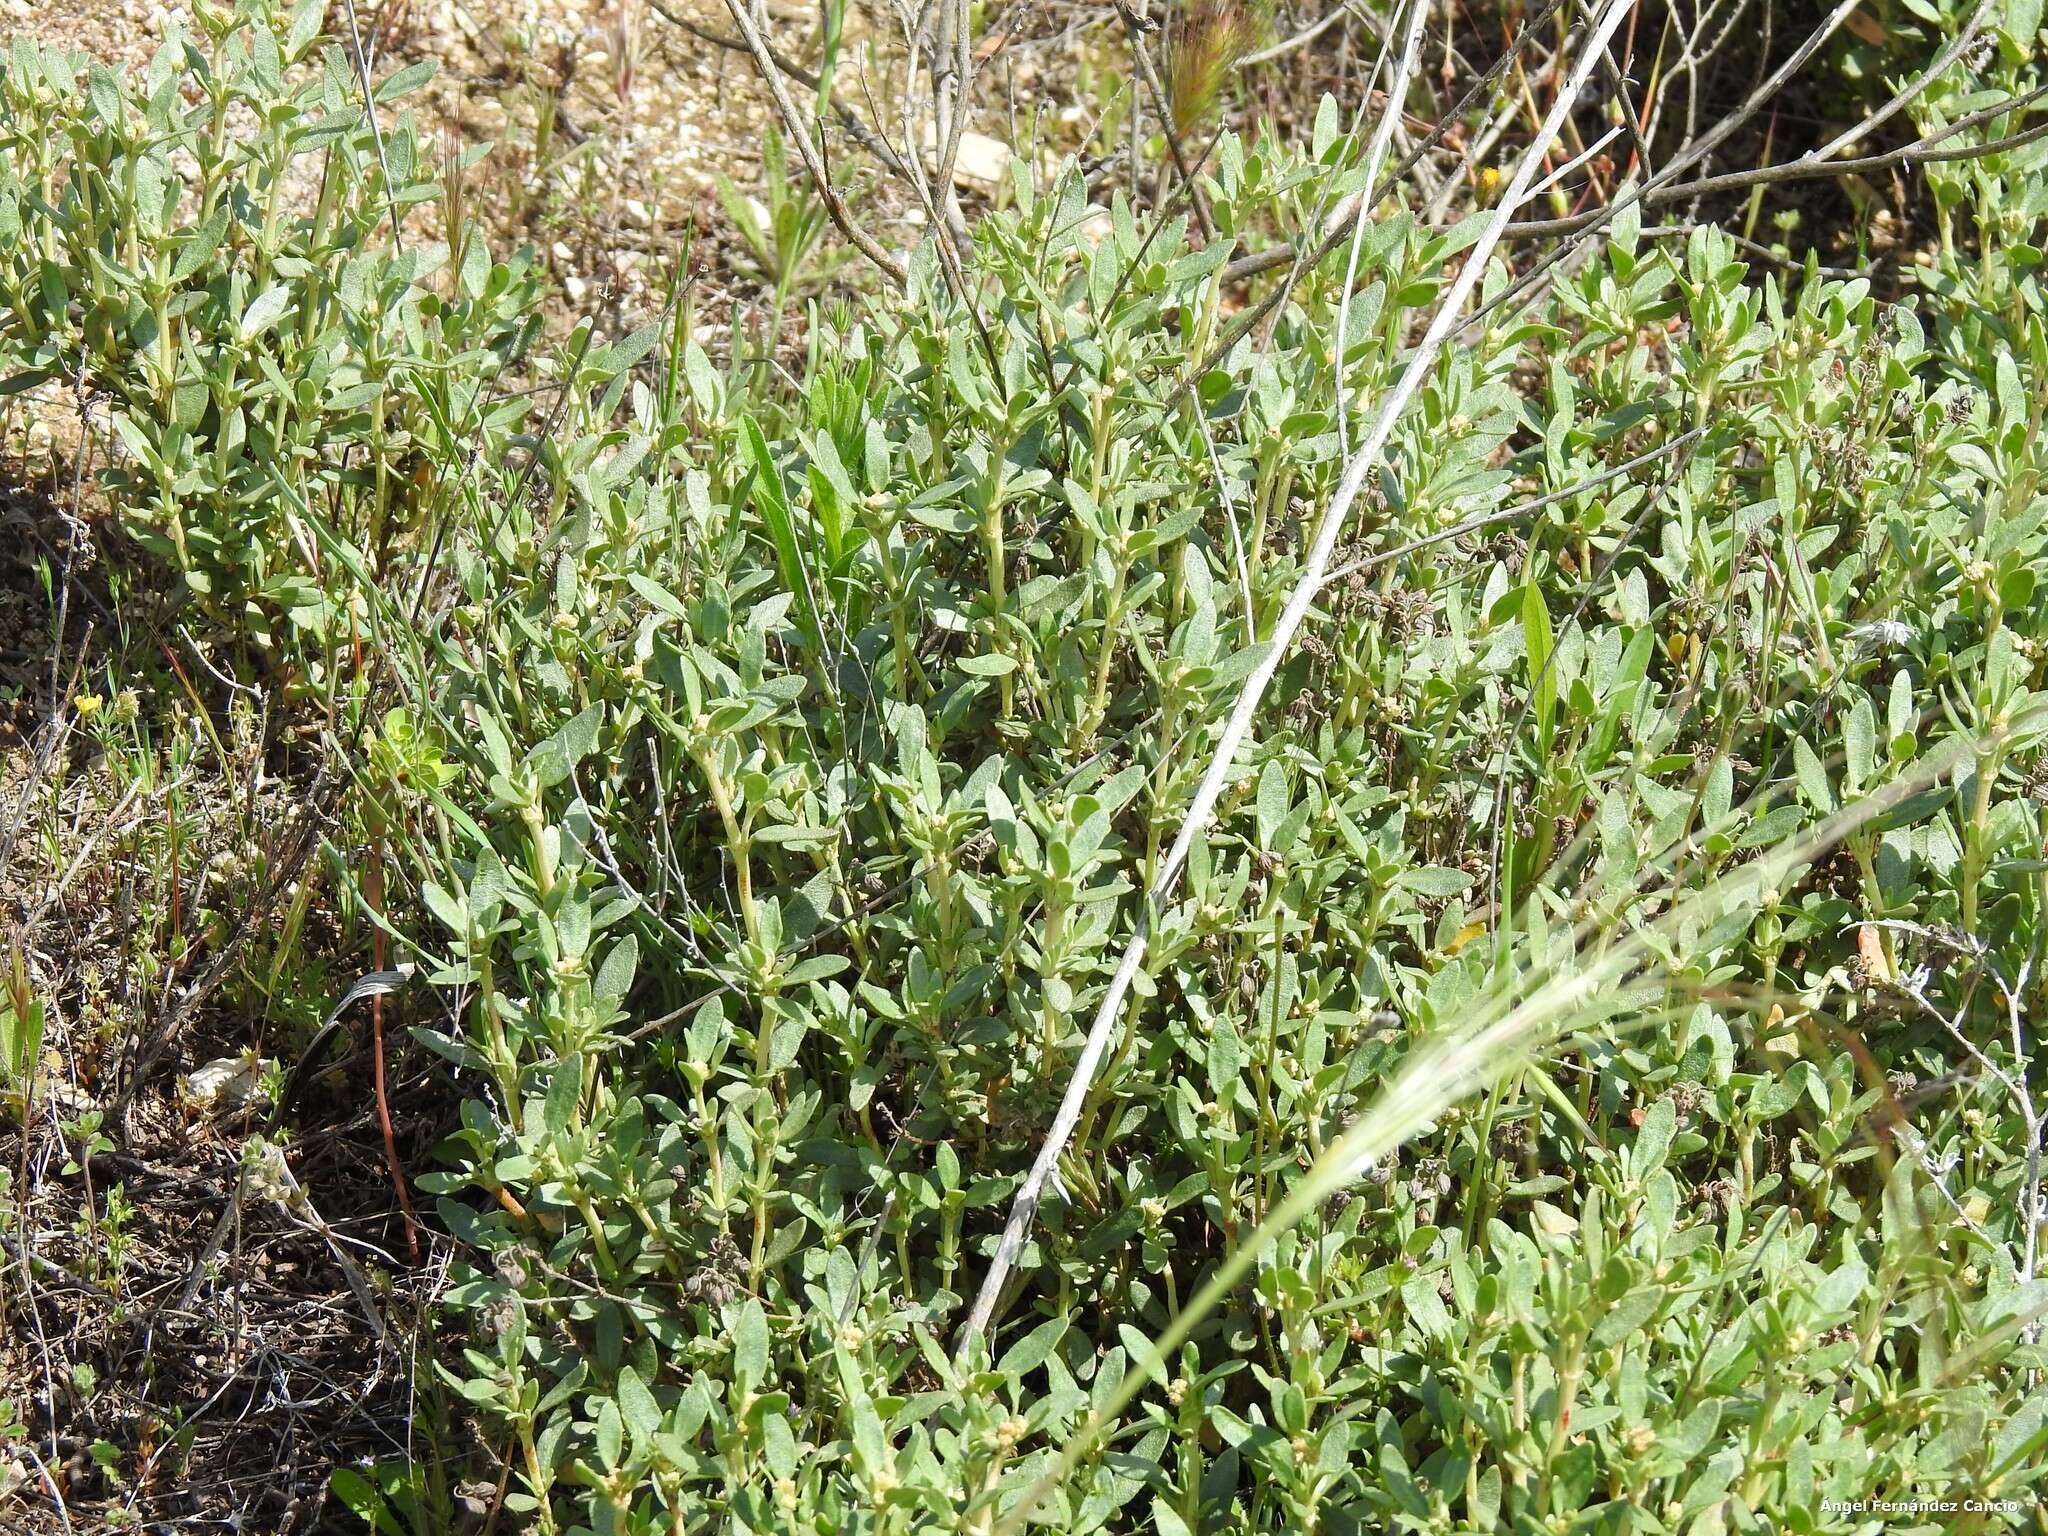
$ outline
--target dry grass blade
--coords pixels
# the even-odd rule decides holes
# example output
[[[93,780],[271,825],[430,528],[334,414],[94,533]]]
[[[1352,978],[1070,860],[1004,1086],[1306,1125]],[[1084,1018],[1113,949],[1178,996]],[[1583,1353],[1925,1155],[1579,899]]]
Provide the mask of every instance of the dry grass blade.
[[[1533,943],[1529,970],[1504,974],[1466,1022],[1424,1047],[1399,1071],[1374,1104],[1318,1156],[1306,1175],[1205,1280],[1158,1338],[1064,1445],[1052,1464],[1002,1516],[997,1536],[1020,1531],[1039,1502],[1064,1482],[1138,1392],[1167,1377],[1166,1361],[1283,1235],[1448,1108],[1588,1015],[1611,1012],[1625,982],[1655,979],[1658,949],[1736,909],[1753,909],[1794,871],[1968,760],[1972,744],[1958,739],[1898,781],[1675,903],[1651,922],[1616,935],[1588,917],[1563,944]]]

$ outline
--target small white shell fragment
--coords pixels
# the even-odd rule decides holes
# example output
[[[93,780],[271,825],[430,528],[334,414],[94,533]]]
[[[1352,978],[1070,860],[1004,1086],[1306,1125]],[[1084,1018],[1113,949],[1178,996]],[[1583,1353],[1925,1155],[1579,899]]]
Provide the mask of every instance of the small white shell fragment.
[[[202,1111],[215,1114],[227,1113],[245,1106],[255,1099],[264,1097],[263,1077],[271,1064],[248,1051],[239,1055],[217,1058],[194,1069],[184,1080],[185,1095],[189,1103]]]

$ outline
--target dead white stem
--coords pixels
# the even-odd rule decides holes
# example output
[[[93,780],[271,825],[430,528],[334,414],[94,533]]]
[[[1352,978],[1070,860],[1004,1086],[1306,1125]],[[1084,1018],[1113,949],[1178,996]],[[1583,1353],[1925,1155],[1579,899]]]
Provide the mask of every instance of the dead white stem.
[[[1204,832],[1266,689],[1324,581],[1328,563],[1358,497],[1406,405],[1421,386],[1514,213],[1525,201],[1538,166],[1634,0],[1607,0],[1582,47],[1577,62],[1518,164],[1494,211],[1393,389],[1384,399],[1368,433],[1348,463],[1320,523],[1304,569],[1261,658],[1244,683],[1181,828],[1147,895],[1148,912],[1170,898],[1195,838]],[[959,1343],[963,1356],[987,1329],[1008,1273],[1029,1236],[1040,1197],[1079,1119],[1126,994],[1144,956],[1149,935],[1149,918],[1143,914],[1096,1014],[1051,1129],[1018,1193]]]
[[[930,144],[939,153],[933,187],[941,221],[958,254],[966,254],[972,243],[955,184],[955,169],[968,115],[974,72],[970,43],[971,21],[966,0],[939,0],[936,16],[928,29],[920,21],[913,43],[909,75],[904,88],[907,112],[914,102],[917,55],[925,36],[931,37],[932,55],[929,68],[933,117],[930,127]],[[906,146],[917,159],[917,142],[906,140]]]
[[[377,110],[375,87],[371,78],[371,65],[363,44],[354,0],[347,0],[346,10],[356,66],[363,95],[366,120],[371,130],[373,145],[383,182],[394,247],[402,252],[404,248],[400,217],[395,201],[395,187],[389,171]]]
[[[1812,154],[1811,159],[1826,160],[1866,139],[1872,131],[1902,110],[1943,74],[1971,46],[1990,14],[1994,0],[1980,0],[1979,5],[1956,36],[1911,84],[1890,96],[1877,110]]]
[[[1530,191],[1529,196],[1533,198],[1541,195],[1560,182],[1577,169],[1591,160],[1623,131],[1618,124],[1585,148],[1577,155],[1560,166]]]
[[[1202,436],[1211,468],[1229,525],[1234,561],[1244,608],[1246,639],[1248,645],[1256,642],[1256,609],[1247,560],[1236,507],[1205,410],[1198,405],[1193,413]]]
[[[1422,31],[1429,9],[1427,0],[1413,0],[1403,50],[1386,102],[1386,106],[1371,142],[1358,195],[1363,200],[1376,187],[1387,147],[1404,106],[1417,62]],[[1336,416],[1340,457],[1349,457],[1348,429],[1351,410],[1348,357],[1348,320],[1368,217],[1354,218],[1341,304],[1338,313],[1334,370],[1335,374]]]
[[[1378,35],[1379,22],[1368,13],[1343,3],[1318,20],[1289,37],[1270,46],[1239,58],[1234,67],[1241,70],[1279,58],[1311,42],[1348,15],[1354,15],[1371,31]]]

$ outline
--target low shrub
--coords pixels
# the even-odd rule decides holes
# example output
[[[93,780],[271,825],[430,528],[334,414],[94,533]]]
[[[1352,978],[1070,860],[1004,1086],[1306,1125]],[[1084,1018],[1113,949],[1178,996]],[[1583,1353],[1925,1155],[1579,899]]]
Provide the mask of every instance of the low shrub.
[[[352,615],[400,703],[356,673],[361,783],[418,901],[398,930],[460,1022],[415,1031],[466,1086],[431,1192],[459,1257],[438,1369],[511,1452],[510,1510],[542,1531],[998,1529],[1688,1531],[1860,1529],[1859,1500],[1923,1501],[1928,1529],[2020,1529],[2042,1470],[2039,1114],[2028,1069],[2044,942],[2041,453],[2048,333],[2025,231],[2038,216],[2040,144],[1981,158],[1942,183],[1958,220],[1919,285],[1881,302],[1868,279],[1753,271],[1713,227],[1674,240],[1625,212],[1576,269],[1518,308],[1502,273],[1399,427],[1358,524],[1171,905],[1142,900],[1359,428],[1333,404],[1378,396],[1475,233],[1386,210],[1344,261],[1298,272],[1270,327],[1233,336],[1229,249],[1091,202],[1072,166],[981,221],[964,286],[923,247],[905,290],[811,312],[795,384],[701,346],[686,284],[646,329],[526,358],[541,388],[511,406],[490,397],[525,334],[526,266],[399,245],[386,205],[432,198],[401,130],[360,120],[338,64],[284,86],[313,29],[251,12],[137,86],[97,72],[78,106],[54,54],[18,49],[4,90],[20,121],[0,141],[9,368],[112,392],[128,457],[111,478],[126,517],[216,606]],[[1140,922],[1152,935],[1123,1021],[987,1346],[956,1331],[1120,951]],[[1357,190],[1365,154],[1328,113],[1310,145],[1222,138],[1205,192],[1220,230],[1253,229],[1313,193]],[[231,79],[269,104],[197,220],[136,194],[181,97]],[[322,150],[321,212],[302,222],[268,199],[298,149]],[[1358,1119],[1405,1133],[1323,1199],[1332,1156]],[[310,675],[346,676],[347,632],[307,622],[289,640]],[[1417,1080],[1446,1040],[1495,1044],[1478,1070]],[[1941,89],[1914,103],[1929,121],[1979,99]],[[425,462],[423,501],[392,488],[410,454]],[[387,1497],[354,1473],[336,1486],[373,1513]]]
[[[140,81],[17,34],[0,86],[0,313],[9,394],[53,384],[88,408],[122,447],[108,480],[139,543],[177,570],[224,630],[274,649],[280,621],[320,631],[335,617],[308,530],[279,509],[278,483],[323,510],[376,566],[418,530],[430,478],[461,455],[446,431],[493,407],[486,395],[538,326],[530,256],[493,264],[474,224],[459,230],[456,247],[401,237],[396,224],[439,193],[411,123],[365,112],[340,48],[314,53],[325,9],[313,0],[289,7],[196,5],[199,36],[168,37]],[[415,65],[380,83],[375,96],[384,114],[432,75],[432,65]]]

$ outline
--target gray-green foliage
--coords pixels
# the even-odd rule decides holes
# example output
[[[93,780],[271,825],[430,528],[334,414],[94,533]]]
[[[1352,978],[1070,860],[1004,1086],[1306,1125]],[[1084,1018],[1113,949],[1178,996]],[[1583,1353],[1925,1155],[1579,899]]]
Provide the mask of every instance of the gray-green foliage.
[[[514,1449],[512,1511],[549,1531],[991,1529],[1152,1350],[1149,1342],[1415,1052],[1527,979],[1577,964],[1560,931],[1643,932],[1650,963],[1523,1055],[1280,1241],[1038,1508],[1055,1530],[1848,1531],[1829,1500],[2033,1496],[2048,1430],[2028,1221],[2028,1075],[2048,914],[2041,762],[2047,312],[2014,209],[2039,224],[2040,145],[1956,177],[1950,245],[1921,288],[1881,304],[1866,281],[1751,272],[1712,228],[1660,244],[1630,220],[1531,314],[1502,311],[1448,354],[1397,436],[1346,561],[1552,491],[1541,511],[1334,581],[1168,910],[988,1357],[951,1358],[951,1334],[1230,699],[1296,577],[1302,532],[1337,475],[1331,381],[1341,270],[1305,274],[1265,347],[1242,341],[1168,407],[1227,319],[1223,243],[1198,251],[1061,176],[980,225],[971,308],[921,259],[909,294],[812,322],[800,391],[711,363],[682,301],[656,326],[606,343],[580,329],[548,371],[548,424],[478,407],[495,363],[461,343],[386,375],[391,412],[425,414],[452,597],[413,624],[403,572],[427,547],[336,516],[311,475],[126,482],[138,526],[227,529],[302,524],[321,556],[291,573],[354,606],[407,693],[377,724],[380,816],[411,829],[423,952],[462,1023],[419,1032],[471,1089],[430,1186],[459,1248],[452,1340],[436,1367]],[[358,262],[383,275],[399,332],[431,313],[507,335],[516,266],[449,284],[386,248],[362,134],[342,118],[357,235],[280,276],[294,312]],[[1348,325],[1352,385],[1371,400],[1466,239],[1391,211],[1370,228]],[[1220,228],[1244,231],[1355,171],[1356,146],[1329,130],[1308,150],[1222,139],[1210,190]],[[1683,899],[1844,807],[1901,784],[1915,791],[1758,899],[1692,926]],[[19,314],[74,213],[15,193],[26,242],[0,269]],[[92,354],[151,432],[158,354],[131,335]],[[256,246],[211,260],[207,306],[247,292]],[[273,326],[234,353],[262,378],[298,343]],[[1592,489],[1572,489],[1660,445],[1673,450]],[[340,654],[317,630],[299,638],[317,671]],[[34,328],[4,340],[48,372]],[[28,185],[20,135],[0,163]],[[1952,1528],[2017,1527],[1994,1509]]]
[[[394,241],[389,223],[437,192],[416,135],[392,105],[430,78],[432,65],[411,66],[378,85],[382,122],[369,122],[340,48],[314,53],[324,9],[306,0],[292,6],[196,7],[197,38],[173,28],[139,81],[16,34],[0,80],[0,328],[11,367],[0,388],[9,394],[47,384],[74,396],[123,449],[111,479],[143,544],[175,566],[221,617],[269,644],[280,616],[317,629],[332,615],[308,533],[280,513],[276,479],[329,511],[375,562],[416,528],[428,476],[460,453],[451,437],[531,335],[534,288],[525,256],[494,266],[473,226],[460,232],[452,282],[431,284],[450,248]]]

